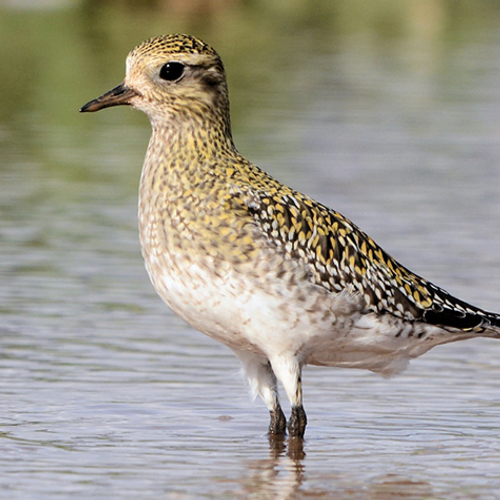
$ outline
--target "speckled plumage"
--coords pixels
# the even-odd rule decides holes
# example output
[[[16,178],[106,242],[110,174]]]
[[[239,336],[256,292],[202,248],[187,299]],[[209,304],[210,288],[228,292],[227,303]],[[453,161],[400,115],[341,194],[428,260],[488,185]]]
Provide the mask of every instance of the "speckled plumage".
[[[124,83],[83,107],[83,112],[126,103],[148,114],[153,130],[141,177],[139,209],[140,236],[147,269],[157,292],[175,312],[201,331],[229,346],[241,360],[254,392],[262,397],[271,412],[270,433],[285,432],[285,419],[278,400],[276,386],[277,378],[282,382],[293,409],[288,427],[291,435],[302,437],[307,421],[302,405],[301,368],[307,364],[364,368],[387,375],[401,371],[411,359],[437,345],[478,336],[500,337],[500,317],[461,301],[400,265],[344,216],[275,180],[239,154],[232,141],[227,86],[222,60],[210,46],[189,35],[167,35],[147,40],[134,49],[127,58],[127,74]]]

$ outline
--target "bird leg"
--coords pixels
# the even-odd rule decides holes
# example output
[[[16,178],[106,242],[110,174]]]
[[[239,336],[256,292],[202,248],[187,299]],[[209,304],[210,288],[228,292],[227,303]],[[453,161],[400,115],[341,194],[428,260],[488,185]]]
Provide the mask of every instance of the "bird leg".
[[[270,410],[270,415],[269,434],[273,435],[286,434],[286,418],[283,412],[279,403],[277,405],[274,409]]]
[[[271,359],[272,368],[274,372],[283,385],[285,389],[288,398],[291,404],[291,415],[288,424],[288,432],[290,437],[303,438],[307,422],[306,414],[302,404],[301,366],[299,361],[296,357],[280,356],[275,358]]]
[[[270,363],[267,359],[255,354],[233,348],[233,351],[239,359],[243,366],[246,375],[248,379],[254,396],[259,395],[265,403],[269,410],[270,414],[269,435],[284,435],[286,432],[286,419],[279,402],[277,388],[277,380]]]
[[[291,415],[288,424],[288,430],[290,437],[294,437],[303,438],[305,430],[307,423],[307,417],[303,406],[301,405],[299,406],[292,406],[291,411]]]

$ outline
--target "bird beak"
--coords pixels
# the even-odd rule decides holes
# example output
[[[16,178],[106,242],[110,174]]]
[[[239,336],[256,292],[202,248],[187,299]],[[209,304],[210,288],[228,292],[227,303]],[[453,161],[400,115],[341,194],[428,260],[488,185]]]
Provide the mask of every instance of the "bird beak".
[[[124,82],[99,97],[88,102],[78,111],[83,112],[94,112],[109,107],[121,105],[130,105],[132,98],[138,95],[134,90],[129,88]]]

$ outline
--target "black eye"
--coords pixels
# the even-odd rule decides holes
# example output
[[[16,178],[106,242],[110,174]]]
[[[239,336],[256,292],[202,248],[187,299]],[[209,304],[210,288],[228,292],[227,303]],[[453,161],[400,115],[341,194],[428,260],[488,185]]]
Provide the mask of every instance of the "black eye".
[[[177,62],[170,62],[163,65],[160,70],[159,76],[163,79],[169,81],[174,81],[178,79],[183,75],[184,69],[184,64]]]

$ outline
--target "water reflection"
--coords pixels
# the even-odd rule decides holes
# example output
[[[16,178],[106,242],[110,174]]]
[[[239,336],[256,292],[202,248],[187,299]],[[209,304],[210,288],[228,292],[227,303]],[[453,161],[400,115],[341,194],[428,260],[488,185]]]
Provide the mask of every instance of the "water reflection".
[[[241,479],[242,492],[252,498],[266,498],[287,499],[296,498],[296,495],[303,483],[305,467],[303,463],[305,456],[303,449],[303,440],[299,438],[292,438],[288,440],[282,437],[269,437],[269,444],[270,451],[269,458],[249,461],[245,464],[249,473]]]
[[[284,438],[269,438],[269,458],[247,461],[244,465],[248,472],[242,476],[240,493],[246,498],[270,498],[287,500],[301,498],[351,498],[371,500],[390,500],[398,498],[412,500],[427,498],[434,498],[433,489],[429,482],[413,479],[400,474],[391,472],[374,477],[367,481],[360,481],[355,470],[348,474],[335,472],[336,466],[331,464],[332,471],[315,476],[315,480],[311,481],[311,475],[307,469],[304,448],[308,442],[297,438],[291,440]]]

